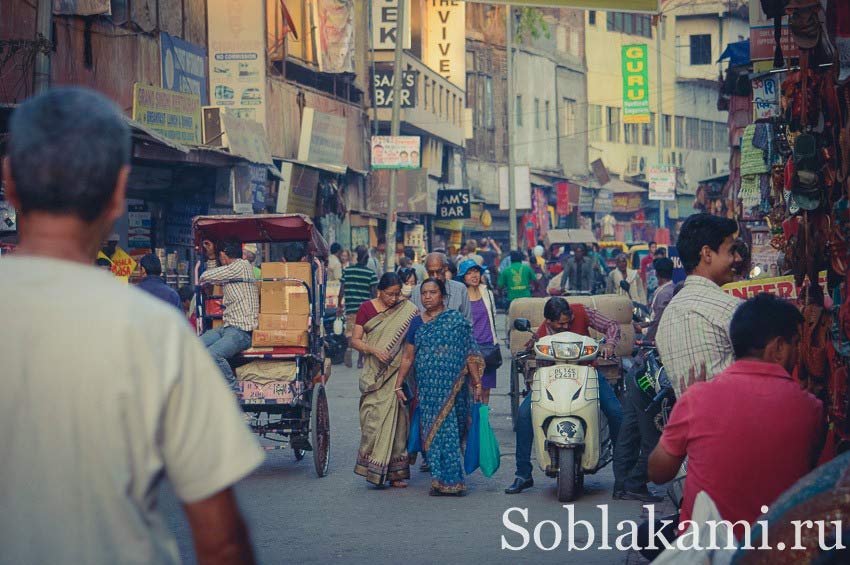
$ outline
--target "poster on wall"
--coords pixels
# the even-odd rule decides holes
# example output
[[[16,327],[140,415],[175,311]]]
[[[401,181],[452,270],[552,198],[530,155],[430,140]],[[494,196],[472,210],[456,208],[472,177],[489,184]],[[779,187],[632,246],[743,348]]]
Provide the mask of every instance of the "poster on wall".
[[[161,76],[163,88],[180,92],[199,95],[202,105],[208,105],[209,101],[207,89],[207,54],[205,49],[164,32],[160,32],[161,64]]]
[[[355,38],[354,21],[354,0],[317,0],[313,3],[313,7],[316,12],[315,19],[318,23],[319,38],[317,43],[319,50],[318,62],[320,71],[328,73],[355,73],[354,64]]]
[[[264,5],[263,0],[207,0],[209,56],[209,81],[211,105],[226,108],[234,116],[253,120],[265,125],[265,91],[266,67]]]
[[[623,123],[650,123],[647,46],[643,44],[636,45],[626,45],[622,47],[623,106]]]
[[[298,152],[298,160],[309,163],[331,165],[345,167],[345,163],[346,119],[340,116],[326,113],[308,107],[303,110]]]
[[[650,200],[669,201],[675,201],[676,196],[675,192],[677,180],[677,168],[670,165],[653,165],[648,168],[648,177],[649,191],[648,197]]]
[[[515,206],[517,210],[528,210],[532,209],[531,195],[530,172],[528,166],[514,166],[515,193]],[[508,167],[499,167],[500,210],[510,210],[509,195],[509,182]]]
[[[195,94],[187,94],[146,85],[139,83],[134,83],[133,110],[133,120],[147,127],[166,138],[182,144],[197,145],[201,143],[200,98]]]
[[[371,136],[371,168],[376,169],[419,169],[421,156],[420,147],[420,136]]]
[[[372,14],[372,45],[375,50],[395,50],[398,25],[399,0],[373,0],[371,4]],[[412,11],[410,0],[405,0],[405,16],[403,24],[403,49],[411,49],[410,19]]]
[[[433,0],[426,3],[426,33],[427,41],[423,43],[423,60],[430,68],[435,70],[442,76],[463,90],[466,88],[466,56],[465,43],[466,35],[465,12],[465,2],[461,0]]]

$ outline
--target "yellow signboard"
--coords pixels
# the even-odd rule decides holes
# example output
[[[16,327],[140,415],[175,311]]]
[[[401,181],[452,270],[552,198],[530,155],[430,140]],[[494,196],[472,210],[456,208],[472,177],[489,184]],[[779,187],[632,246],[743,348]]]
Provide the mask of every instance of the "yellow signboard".
[[[735,283],[730,283],[722,287],[723,291],[744,300],[754,297],[761,293],[765,293],[775,295],[781,298],[793,300],[797,299],[799,295],[799,290],[795,283],[793,275],[787,276],[748,280]],[[826,282],[827,274],[825,270],[819,273],[819,283],[826,292]]]
[[[182,144],[197,145],[201,143],[201,130],[200,113],[201,103],[199,95],[183,93],[151,86],[135,83],[134,88],[133,111],[133,119],[166,138]]]
[[[112,263],[111,271],[118,279],[127,282],[132,274],[135,270],[137,264],[135,260],[120,247],[116,247],[116,250],[110,259]]]
[[[509,3],[514,6],[561,7],[578,8],[605,11],[613,11],[647,13],[656,14],[660,12],[660,0],[488,0],[487,3],[494,4],[505,4]]]

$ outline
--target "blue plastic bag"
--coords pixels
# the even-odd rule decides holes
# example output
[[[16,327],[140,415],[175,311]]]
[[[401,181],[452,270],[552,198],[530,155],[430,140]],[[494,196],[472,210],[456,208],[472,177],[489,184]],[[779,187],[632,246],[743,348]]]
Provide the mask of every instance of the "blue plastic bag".
[[[479,413],[480,403],[475,403],[472,407],[472,420],[467,439],[464,456],[464,469],[467,475],[472,474],[479,466],[479,454],[480,450],[479,439],[479,421],[480,415]]]
[[[417,405],[411,417],[409,436],[407,444],[407,449],[408,455],[413,455],[422,451],[420,427],[420,407]]]
[[[476,412],[480,412],[479,419],[479,462],[482,473],[487,477],[491,477],[499,468],[500,464],[500,452],[497,440],[495,435],[489,424],[489,406],[482,404]]]

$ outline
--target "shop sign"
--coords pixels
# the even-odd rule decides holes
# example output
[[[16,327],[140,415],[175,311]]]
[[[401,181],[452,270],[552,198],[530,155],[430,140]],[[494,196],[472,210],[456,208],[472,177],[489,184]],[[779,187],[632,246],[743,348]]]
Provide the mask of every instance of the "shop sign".
[[[438,191],[436,217],[440,219],[467,219],[471,218],[470,193],[469,189],[445,189]]]
[[[626,45],[622,47],[623,106],[623,123],[650,123],[647,47],[644,43],[635,45]]]
[[[265,125],[266,70],[265,3],[261,0],[208,0],[207,7],[209,54],[209,85],[212,105],[228,109],[236,117],[250,119]]]
[[[640,210],[642,206],[641,194],[637,193],[629,193],[627,194],[617,194],[613,196],[612,205],[612,212],[630,213]]]
[[[674,264],[673,277],[673,283],[677,284],[685,280],[687,276],[682,262],[679,256],[677,247],[674,245],[670,245],[667,249],[668,256]]]
[[[354,62],[354,0],[317,0],[311,4],[317,12],[315,19],[319,24],[317,46],[319,51],[318,58],[319,71],[327,73],[355,73]]]
[[[233,211],[238,214],[248,214],[264,209],[267,180],[266,166],[247,164],[241,164],[233,167]]]
[[[457,86],[462,89],[466,89],[466,58],[465,41],[466,35],[465,12],[465,2],[461,0],[428,0],[426,4],[426,33],[427,41],[423,42],[423,59],[426,65]]]
[[[371,168],[376,169],[420,169],[421,154],[420,149],[421,139],[417,136],[371,136]]]
[[[347,123],[345,118],[339,116],[318,111],[313,108],[304,108],[301,125],[298,155],[298,160],[306,163],[345,166],[345,161],[344,157]]]
[[[163,88],[180,92],[199,95],[202,105],[209,105],[207,86],[207,54],[205,49],[164,32],[160,32],[161,62],[161,75]]]
[[[375,107],[382,108],[391,107],[393,103],[393,91],[394,73],[392,69],[385,69],[377,68],[373,76],[374,94],[374,103]],[[410,71],[404,71],[400,94],[401,108],[408,108],[415,107],[416,103],[417,83],[417,73]]]
[[[753,114],[754,120],[768,119],[780,116],[781,112],[779,101],[779,81],[777,77],[773,76],[765,76],[752,80],[753,98]]]
[[[593,203],[593,212],[603,214],[609,214],[613,209],[613,195],[610,190],[600,189],[597,193]]]
[[[109,260],[112,265],[110,270],[114,276],[122,282],[127,283],[135,270],[137,265],[136,261],[120,247],[116,247],[112,257],[107,257],[101,250],[98,254],[98,258],[105,258]]]
[[[284,161],[281,166],[282,179],[279,184],[276,211],[280,213],[298,213],[313,217],[316,212],[316,195],[319,182],[319,172],[314,168],[300,166]]]
[[[516,210],[532,210],[530,174],[529,166],[514,166],[515,206]],[[500,210],[510,210],[509,193],[509,178],[507,166],[499,166],[499,173],[500,203]]]
[[[417,251],[425,247],[424,234],[425,234],[424,225],[419,224],[411,226],[407,226],[404,233],[404,246],[413,248]]]
[[[775,49],[774,28],[774,21],[766,16],[760,2],[749,1],[750,48],[750,58],[754,65],[754,72],[760,72],[772,69]],[[781,37],[780,42],[783,55],[787,65],[791,58],[799,57],[800,51],[790,31],[788,23],[788,15],[782,17],[781,28]]]
[[[374,50],[395,50],[398,24],[398,14],[399,0],[372,0],[372,42]],[[411,17],[411,0],[405,0],[405,18],[403,24],[403,49],[410,49],[411,45],[410,25]]]
[[[263,125],[249,119],[240,118],[232,115],[229,110],[221,113],[222,126],[224,130],[227,147],[232,154],[238,155],[254,163],[273,165],[272,157]]]
[[[732,283],[723,286],[722,290],[728,294],[744,300],[754,297],[761,293],[765,293],[789,300],[796,300],[800,293],[800,288],[796,287],[793,274],[788,276],[740,281],[742,282]],[[819,283],[826,294],[827,275],[826,271],[819,272]]]
[[[677,169],[670,165],[652,165],[648,169],[649,200],[671,201],[675,201],[675,196]]]
[[[201,143],[200,100],[197,95],[180,93],[151,86],[135,83],[134,87],[133,108],[133,119],[166,138],[182,144],[197,145]]]
[[[571,214],[569,187],[568,183],[564,182],[556,182],[557,202],[556,208],[558,216],[567,216]]]
[[[661,0],[517,0],[488,0],[492,4],[504,4],[508,3],[515,6],[525,6],[536,7],[540,6],[561,7],[608,11],[614,11],[636,13],[658,14],[661,10]]]

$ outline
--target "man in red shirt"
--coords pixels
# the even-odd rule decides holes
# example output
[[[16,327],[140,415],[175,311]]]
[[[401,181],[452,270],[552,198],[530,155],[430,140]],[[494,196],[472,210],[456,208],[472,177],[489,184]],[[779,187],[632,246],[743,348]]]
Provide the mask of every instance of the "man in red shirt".
[[[741,305],[732,317],[730,332],[736,361],[711,381],[694,384],[678,399],[658,445],[649,458],[649,478],[657,484],[673,479],[684,459],[688,457],[688,471],[679,521],[681,533],[688,528],[696,495],[702,490],[710,495],[724,521],[753,523],[761,513],[761,507],[770,505],[782,493],[815,467],[823,439],[823,404],[799,386],[789,374],[797,362],[802,316],[792,304],[772,296],[762,294]],[[735,535],[740,539],[745,530],[743,524],[735,526]]]
[[[647,270],[654,260],[657,249],[657,244],[654,240],[648,243],[649,253],[641,260],[640,265],[640,275],[646,289],[647,281]]]

